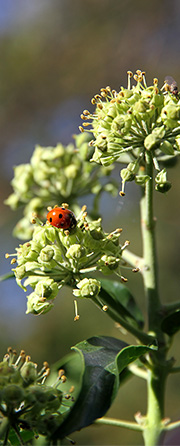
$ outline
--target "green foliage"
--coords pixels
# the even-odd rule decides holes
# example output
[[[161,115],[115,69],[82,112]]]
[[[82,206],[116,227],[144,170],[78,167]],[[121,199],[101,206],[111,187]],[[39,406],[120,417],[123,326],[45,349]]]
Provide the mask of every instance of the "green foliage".
[[[178,310],[177,308],[177,310],[171,313],[163,319],[161,326],[163,332],[164,332],[170,336],[172,336],[176,334],[180,329],[180,309]]]
[[[87,426],[97,419],[104,415],[112,403],[116,395],[121,383],[121,373],[130,364],[149,351],[151,348],[144,346],[129,346],[122,341],[111,337],[103,336],[105,337],[94,337],[81,342],[74,347],[75,351],[79,353],[83,369],[81,380],[81,388],[74,405],[68,413],[60,427],[53,435],[52,439],[63,438],[73,432]],[[66,370],[66,363],[62,363],[65,370]],[[72,363],[71,369],[74,368]],[[77,359],[75,355],[75,363]],[[67,378],[68,373],[66,372]]]

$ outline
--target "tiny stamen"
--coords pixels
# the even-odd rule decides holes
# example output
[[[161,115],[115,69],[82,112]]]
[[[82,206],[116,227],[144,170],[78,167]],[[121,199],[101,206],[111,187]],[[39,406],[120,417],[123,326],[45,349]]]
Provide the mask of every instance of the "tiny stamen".
[[[79,313],[78,312],[78,307],[77,300],[74,300],[74,306],[75,314],[74,321],[78,321],[80,317]]]

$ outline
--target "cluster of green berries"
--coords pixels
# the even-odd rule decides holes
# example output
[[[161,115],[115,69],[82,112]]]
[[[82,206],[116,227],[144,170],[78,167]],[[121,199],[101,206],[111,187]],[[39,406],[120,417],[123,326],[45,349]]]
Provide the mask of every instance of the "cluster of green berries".
[[[36,212],[40,219],[44,219],[46,215],[46,210],[49,205],[53,207],[57,202],[64,202],[68,201],[73,210],[76,212],[80,197],[86,196],[90,193],[94,195],[94,203],[93,208],[97,215],[99,199],[103,190],[115,195],[117,194],[117,187],[114,181],[109,179],[102,184],[101,178],[110,175],[112,168],[103,168],[99,169],[97,164],[88,162],[92,155],[88,143],[90,139],[88,134],[80,134],[74,136],[75,144],[70,144],[65,147],[60,143],[55,147],[46,147],[36,146],[29,163],[19,165],[14,168],[14,177],[11,183],[14,191],[7,199],[5,203],[15,210],[20,207],[24,206],[24,216],[16,225],[13,234],[20,239],[27,240],[32,236],[32,225],[30,224],[32,212]]]
[[[158,79],[155,78],[152,86],[147,86],[144,72],[137,70],[134,76],[132,72],[128,71],[128,88],[121,87],[119,92],[113,90],[108,86],[105,88],[101,88],[100,93],[94,96],[91,102],[95,107],[94,114],[85,109],[81,116],[83,123],[79,130],[84,133],[85,129],[93,135],[94,139],[90,141],[90,146],[94,148],[94,152],[91,160],[106,166],[117,161],[128,164],[127,168],[121,171],[122,182],[135,180],[139,184],[143,185],[148,180],[148,176],[145,173],[146,157],[146,153],[150,152],[156,169],[158,170],[158,176],[156,182],[156,191],[165,192],[171,187],[164,175],[164,170],[159,167],[159,163],[163,163],[179,154],[180,144],[180,102],[177,90],[175,95],[167,82],[160,90],[158,86]],[[136,85],[131,85],[131,78],[135,79]]]
[[[126,242],[122,247],[119,243],[119,239],[122,229],[117,229],[113,232],[109,234],[104,232],[101,225],[101,219],[93,221],[88,221],[86,207],[83,207],[77,219],[77,224],[75,228],[69,230],[65,230],[52,226],[47,220],[46,224],[42,224],[38,218],[34,218],[35,226],[32,239],[30,241],[20,245],[17,249],[17,258],[14,257],[11,261],[12,265],[17,262],[16,268],[12,268],[17,282],[26,292],[26,288],[29,284],[34,290],[27,297],[27,313],[41,314],[50,310],[53,306],[53,302],[59,291],[65,284],[73,288],[73,293],[76,297],[85,298],[89,298],[97,296],[101,288],[100,281],[88,276],[99,270],[104,274],[110,274],[114,272],[123,279],[121,275],[121,265],[123,262],[121,258],[123,250],[130,242]],[[9,257],[8,253],[5,257]]]
[[[30,357],[25,354],[23,349],[16,360],[16,351],[9,347],[7,353],[0,364],[0,439],[4,438],[4,444],[8,444],[8,436],[12,434],[13,429],[17,435],[19,440],[21,439],[23,445],[23,430],[29,433],[29,441],[36,435],[43,435],[49,438],[55,431],[63,421],[63,417],[59,410],[64,401],[70,396],[58,389],[58,384],[66,382],[66,377],[64,374],[64,370],[60,370],[56,381],[53,386],[49,386],[45,382],[50,373],[50,369],[48,363],[44,362],[42,369],[38,372],[36,363],[32,362]]]

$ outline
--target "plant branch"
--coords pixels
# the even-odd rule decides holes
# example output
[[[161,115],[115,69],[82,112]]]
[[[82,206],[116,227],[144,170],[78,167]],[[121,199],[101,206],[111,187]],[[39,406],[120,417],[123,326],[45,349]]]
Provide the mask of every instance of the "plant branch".
[[[170,423],[166,426],[165,425],[165,430],[168,431],[170,431],[176,429],[180,427],[180,420],[178,420],[178,421]]]
[[[140,257],[130,251],[131,250],[125,249],[122,254],[122,259],[130,265],[134,267],[142,269],[142,264],[144,264],[144,262],[143,258]]]
[[[3,281],[13,278],[15,278],[15,276],[13,272],[12,273],[8,273],[1,276],[0,277],[0,282]]]
[[[130,364],[128,367],[128,368],[131,372],[132,373],[136,376],[144,379],[147,380],[148,376],[147,371],[139,367],[138,367],[134,364]]]
[[[137,431],[142,431],[143,429],[141,425],[136,423],[137,422],[130,422],[122,420],[110,418],[102,417],[104,418],[98,419],[96,420],[94,424],[98,424],[109,425],[118,427],[122,427]]]
[[[148,321],[149,331],[154,334],[157,339],[159,349],[151,355],[152,370],[148,370],[147,393],[147,401],[148,399],[146,422],[143,433],[145,444],[145,446],[156,446],[162,443],[164,432],[162,421],[164,417],[164,398],[166,378],[168,373],[166,368],[161,365],[165,363],[165,338],[161,329],[162,307],[159,294],[158,285],[158,270],[156,250],[155,231],[155,221],[153,213],[153,194],[154,190],[153,177],[153,162],[151,152],[146,151],[146,175],[148,175],[150,179],[146,182],[140,205],[141,215],[141,226],[143,246],[143,253],[144,263],[146,266],[143,271],[143,275],[145,295],[147,301],[148,313]]]

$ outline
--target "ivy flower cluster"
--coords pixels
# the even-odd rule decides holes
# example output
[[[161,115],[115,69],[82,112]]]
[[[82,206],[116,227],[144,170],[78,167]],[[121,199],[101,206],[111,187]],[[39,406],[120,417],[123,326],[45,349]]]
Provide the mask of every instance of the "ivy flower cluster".
[[[175,95],[170,85],[166,82],[161,89],[158,86],[158,78],[153,79],[153,85],[147,86],[144,72],[137,70],[134,76],[132,72],[128,71],[128,88],[121,87],[119,92],[112,90],[109,86],[100,89],[100,94],[96,94],[91,101],[95,108],[94,114],[85,109],[81,116],[83,122],[80,128],[81,132],[87,131],[93,134],[94,139],[90,142],[90,146],[94,148],[94,152],[91,160],[101,164],[107,166],[117,161],[128,164],[127,168],[121,170],[121,175],[123,184],[127,181],[135,180],[138,184],[143,184],[148,180],[148,176],[143,173],[146,161],[146,153],[150,151],[155,167],[158,172],[158,176],[156,180],[156,191],[165,192],[172,186],[167,182],[165,167],[161,170],[158,163],[165,162],[179,154],[180,144],[180,102],[177,90]],[[132,77],[137,84],[132,86]]]
[[[43,366],[39,372],[36,363],[32,362],[30,356],[26,355],[23,349],[18,357],[16,351],[10,347],[0,364],[0,439],[4,438],[4,444],[9,444],[8,440],[15,430],[19,444],[24,444],[22,436],[25,429],[29,436],[29,442],[35,435],[43,435],[50,437],[62,422],[63,418],[59,410],[61,406],[66,399],[68,395],[57,388],[59,384],[63,384],[66,380],[63,370],[60,370],[54,385],[50,386],[45,383],[50,371],[48,363],[44,361]]]
[[[17,248],[17,260],[14,256],[10,263],[17,263],[17,267],[12,269],[16,278],[17,284],[27,291],[26,287],[29,285],[34,289],[27,297],[27,313],[31,313],[38,314],[45,313],[53,307],[53,302],[59,291],[65,284],[75,289],[73,293],[76,297],[85,298],[91,298],[97,296],[101,288],[99,280],[95,279],[92,275],[94,271],[99,271],[106,275],[115,272],[120,278],[125,280],[121,274],[121,265],[123,262],[121,258],[123,250],[130,243],[126,241],[122,247],[119,243],[119,239],[122,229],[117,229],[113,232],[109,234],[104,232],[101,225],[101,219],[88,222],[87,215],[84,206],[77,220],[77,226],[69,231],[57,228],[52,226],[47,221],[44,225],[36,218],[34,219],[37,223],[31,240],[21,245]],[[8,259],[9,254],[5,255]]]
[[[29,163],[19,165],[14,168],[14,177],[11,183],[14,191],[7,199],[5,203],[15,210],[20,207],[24,206],[24,217],[16,224],[13,235],[24,240],[28,240],[32,235],[32,227],[30,223],[32,212],[36,212],[40,219],[45,219],[47,206],[53,206],[58,202],[64,202],[68,201],[73,210],[76,211],[80,197],[87,195],[90,193],[94,194],[94,203],[93,208],[96,213],[98,212],[98,205],[100,196],[103,190],[115,195],[117,194],[117,187],[114,181],[109,179],[102,184],[101,177],[109,176],[112,168],[103,168],[99,169],[95,163],[89,163],[90,156],[88,143],[90,139],[88,134],[80,134],[74,136],[75,144],[70,144],[65,147],[60,143],[55,147],[42,147],[38,145],[35,149]]]

